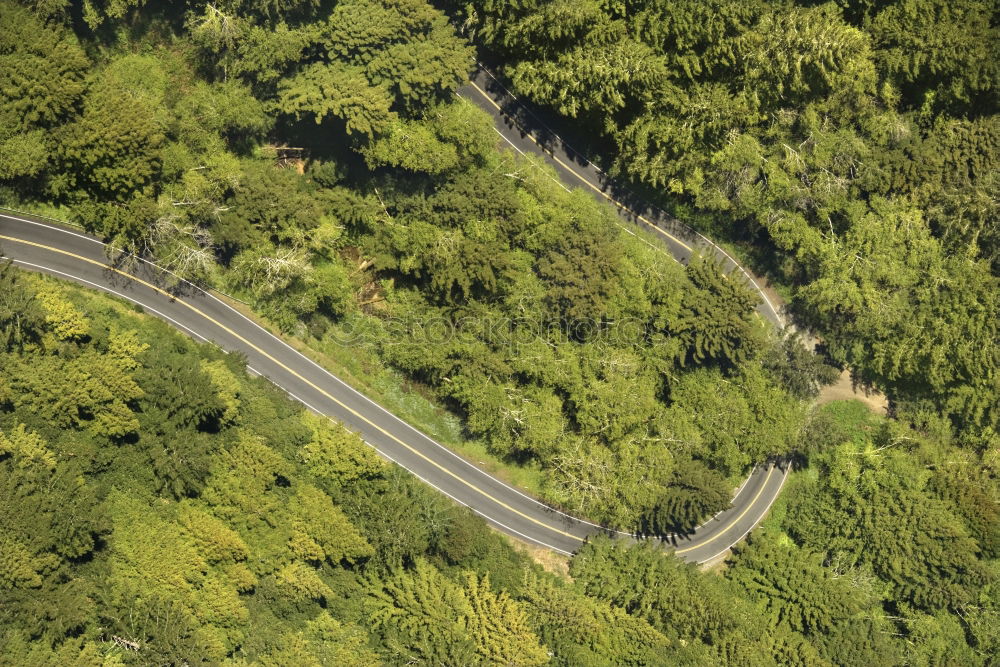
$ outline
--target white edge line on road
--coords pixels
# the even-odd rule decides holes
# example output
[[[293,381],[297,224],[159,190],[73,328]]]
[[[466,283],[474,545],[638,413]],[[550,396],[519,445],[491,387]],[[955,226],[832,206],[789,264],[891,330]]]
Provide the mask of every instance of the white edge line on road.
[[[661,253],[674,262],[681,263],[678,259],[671,254],[668,250],[661,245],[655,244],[646,239],[641,237],[632,229],[616,220],[616,225],[622,230],[628,234],[636,238],[649,247]],[[528,155],[516,145],[499,129],[494,124],[493,128],[496,133],[519,154],[527,159]],[[568,193],[572,192],[571,188],[566,186],[561,180],[551,175],[547,175],[551,180]],[[457,92],[454,92],[455,96],[475,106],[475,103],[469,100]],[[625,207],[620,204],[614,203],[620,209],[628,211]],[[544,156],[540,156],[544,161]],[[553,167],[550,163],[548,166]]]
[[[662,541],[670,539],[675,539],[689,537],[699,530],[706,528],[711,523],[717,520],[719,516],[733,509],[733,505],[752,478],[754,474],[758,473],[759,466],[754,466],[747,477],[735,491],[732,498],[730,507],[721,510],[701,524],[695,527],[691,533],[684,534],[680,534],[673,532],[662,535],[653,536],[650,538]]]
[[[570,556],[574,555],[572,553],[540,541],[512,528],[476,509],[468,505],[432,483],[413,471],[408,469],[397,461],[374,445],[362,438],[363,442],[384,458],[406,470],[423,483],[439,492],[458,504],[469,509],[487,521],[498,526],[503,530],[549,549]],[[345,425],[327,415],[293,393],[285,389],[248,365],[248,369],[259,376],[263,377],[314,413],[329,420],[333,424],[349,431]]]
[[[128,295],[77,276],[22,260],[10,259],[13,264],[31,267],[44,274],[56,274],[76,282],[88,285],[100,291],[106,292],[133,303],[163,319],[189,334],[195,338],[218,347],[215,343],[163,313],[151,307]]]
[[[579,523],[627,537],[636,538],[635,534],[606,527],[571,515],[549,506],[511,486],[498,478],[481,469],[403,420],[373,400],[352,387],[323,367],[259,324],[217,297],[211,292],[144,258],[135,258],[156,270],[172,276],[213,300],[285,347],[295,355],[313,366],[338,384],[364,401],[374,406],[397,423],[433,444],[473,470],[537,505],[546,511],[555,513]],[[88,235],[69,230],[62,227],[5,214],[0,214],[3,217],[67,234],[106,248],[108,245]],[[110,289],[102,287],[91,282],[53,270],[49,270],[93,286],[104,291],[114,294],[143,307],[148,307],[127,296]],[[150,311],[206,342],[210,342],[205,338],[153,308],[149,307]],[[715,520],[721,512],[696,528],[690,535],[695,535],[697,531]],[[410,471],[424,482],[453,499],[450,495]],[[500,522],[489,518],[471,507],[478,514],[498,525],[503,526]],[[749,475],[735,495],[734,501],[749,480]],[[44,272],[49,269],[25,262],[20,263],[33,266]],[[565,552],[528,537],[533,541],[558,551]],[[662,537],[677,537],[676,534]]]
[[[367,403],[372,405],[400,425],[428,441],[473,470],[542,508],[546,511],[555,513],[581,524],[627,536],[635,537],[629,533],[607,528],[598,524],[578,518],[551,507],[511,486],[478,467],[389,411],[381,405],[352,387],[323,367],[256,322],[217,297],[213,293],[202,288],[144,258],[136,258],[140,261],[179,280],[212,299],[282,345],[298,357],[312,365],[339,385]],[[103,247],[108,246],[95,238],[52,225],[0,213],[0,216],[72,235]]]
[[[777,320],[782,329],[785,325],[784,320],[763,290],[749,273],[724,249],[716,244],[699,232],[685,225],[688,229],[699,237],[711,247],[722,253],[750,282],[760,295]],[[489,69],[477,61],[477,66],[485,73],[512,99],[519,105],[527,110],[542,126],[571,151],[593,168],[601,175],[607,177],[606,173],[601,168],[580,152],[574,148],[559,135],[545,125],[509,90],[503,85]]]
[[[172,276],[212,299],[281,344],[297,356],[306,361],[335,381],[340,385],[365,401],[373,405],[397,422],[435,445],[476,471],[522,497],[531,501],[549,512],[553,512],[579,523],[627,537],[638,539],[635,534],[603,526],[571,515],[549,506],[511,486],[477,467],[459,455],[393,414],[382,406],[349,385],[269,331],[210,292],[143,258],[136,258],[140,261],[157,270]],[[114,294],[145,308],[205,342],[212,342],[160,312],[114,290],[97,285],[89,281],[57,271],[54,272],[93,286],[101,290]],[[104,243],[90,236],[69,230],[61,227],[4,214],[0,214],[3,217],[64,233],[107,248]],[[692,536],[713,521],[721,512],[697,527],[687,536]],[[410,471],[413,474],[433,488],[454,499],[452,496]],[[477,510],[469,508],[497,525],[506,527],[501,523],[488,517]],[[753,470],[734,496],[734,500],[749,480],[754,471]],[[37,268],[45,272],[47,268],[25,262],[19,262]],[[526,538],[560,552],[565,552],[530,538]],[[675,533],[662,538],[679,537]],[[268,377],[275,386],[280,386]],[[301,399],[295,398],[305,404]],[[259,375],[263,375],[254,370]]]
[[[493,128],[496,133],[519,154],[523,157],[527,157],[527,155],[504,134],[495,125]],[[571,188],[566,186],[563,182],[550,176],[550,180],[554,182],[566,192],[570,193],[572,192]]]
[[[193,337],[199,339],[220,349],[215,343],[159,311],[125,294],[77,276],[22,260],[10,259],[14,264],[31,267],[44,274],[56,274],[70,280],[90,286],[98,290],[112,294],[137,305],[187,332]],[[396,460],[367,441],[362,439],[363,442],[385,458],[404,469],[424,483],[460,505],[466,507],[489,522],[498,526],[503,530],[549,549],[570,556],[574,554],[531,537],[514,529],[461,501],[413,471],[400,464]],[[280,390],[299,402],[314,413],[327,419],[332,423],[349,431],[345,425],[319,410],[248,364],[245,367],[253,374],[267,380]]]
[[[734,546],[740,542],[755,528],[761,523],[764,517],[769,511],[780,495],[781,490],[791,471],[792,467],[790,463],[785,470],[778,488],[756,521],[734,541],[728,546],[712,556],[704,559],[698,560],[696,564],[702,564],[713,560],[730,550]]]

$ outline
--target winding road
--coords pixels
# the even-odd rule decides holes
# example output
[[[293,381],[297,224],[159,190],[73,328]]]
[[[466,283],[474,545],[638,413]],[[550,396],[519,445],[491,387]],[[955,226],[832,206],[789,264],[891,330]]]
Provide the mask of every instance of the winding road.
[[[201,341],[209,341],[226,350],[243,354],[251,371],[265,377],[313,411],[330,417],[357,432],[384,457],[395,462],[434,488],[476,512],[496,528],[515,537],[566,555],[575,552],[588,537],[602,532],[634,539],[626,533],[617,533],[554,510],[483,471],[398,418],[214,295],[189,284],[167,292],[165,272],[147,261],[138,261],[126,268],[108,265],[104,244],[98,239],[61,224],[24,214],[0,213],[0,250],[19,267],[52,275],[126,299]],[[528,113],[482,69],[459,93],[492,114],[498,132],[516,151],[543,155],[569,185],[587,185],[597,198],[616,203],[625,220],[657,230],[671,256],[682,263],[696,253],[716,252],[730,270],[744,271],[734,260],[711,243],[659,212],[624,203],[600,172],[547,130],[537,131],[519,114]],[[717,559],[762,520],[781,489],[789,471],[784,464],[774,463],[757,467],[736,493],[731,507],[706,522],[690,535],[665,537],[664,543],[683,559],[698,564]],[[780,314],[762,292],[761,315],[781,327]]]

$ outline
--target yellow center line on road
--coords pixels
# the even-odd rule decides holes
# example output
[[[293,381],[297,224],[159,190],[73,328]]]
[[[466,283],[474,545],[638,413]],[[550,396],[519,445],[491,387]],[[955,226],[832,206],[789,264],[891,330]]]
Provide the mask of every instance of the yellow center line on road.
[[[763,484],[753,499],[740,515],[735,518],[730,524],[702,543],[673,551],[676,554],[681,554],[706,545],[710,543],[725,533],[743,519],[752,508],[756,506],[757,502],[767,487],[767,484],[774,470],[773,464],[769,469]]]
[[[500,106],[484,91],[473,81],[468,82],[493,106],[518,127],[528,139],[534,143],[560,165],[585,185],[616,206],[625,211],[658,233],[678,244],[690,252],[694,252],[693,248],[680,239],[670,234],[651,221],[614,198],[587,180],[569,165],[564,162],[551,151],[547,149],[536,140],[533,135],[518,124],[516,120],[505,114]]]
[[[74,253],[38,243],[0,234],[0,239],[31,246],[67,256],[118,274],[169,298],[182,305],[243,343],[318,392],[340,407],[430,464],[501,507],[531,522],[556,533],[580,542],[584,539],[547,524],[512,507],[448,469],[343,403],[332,395],[278,360],[228,327],[191,304],[171,294],[159,287],[123,271],[100,262]]]

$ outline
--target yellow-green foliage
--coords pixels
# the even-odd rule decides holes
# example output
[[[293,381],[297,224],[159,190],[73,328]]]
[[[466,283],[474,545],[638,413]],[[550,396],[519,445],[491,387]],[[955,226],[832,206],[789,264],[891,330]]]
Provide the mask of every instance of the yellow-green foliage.
[[[224,411],[222,415],[222,420],[227,423],[233,423],[236,419],[240,405],[240,388],[239,381],[227,367],[223,360],[208,361],[203,359],[201,363],[201,369],[209,376],[218,396],[224,407]]]
[[[92,349],[87,349],[75,357],[49,355],[36,358],[29,363],[15,363],[8,366],[15,407],[24,407],[46,417],[53,424],[87,430],[96,435],[107,437],[121,437],[138,430],[139,422],[129,404],[145,395],[130,373],[135,364],[134,358],[116,359]]]
[[[546,645],[560,653],[572,651],[582,659],[585,655],[601,656],[611,664],[654,664],[676,648],[669,639],[642,619],[629,614],[622,608],[585,595],[575,587],[557,581],[555,577],[529,574],[525,577],[523,605],[532,621],[531,626],[541,629]]]
[[[203,494],[205,500],[216,507],[216,512],[228,519],[239,517],[241,522],[254,523],[258,521],[271,522],[270,515],[278,511],[282,503],[281,497],[268,492],[273,489],[278,476],[290,477],[292,466],[273,450],[265,445],[262,439],[246,431],[241,431],[236,443],[217,457],[217,462]]]
[[[244,636],[239,628],[249,619],[249,612],[239,596],[239,591],[223,570],[211,567],[210,560],[219,553],[216,545],[206,543],[204,529],[212,524],[211,520],[193,517],[190,511],[182,511],[182,522],[196,526],[203,539],[192,539],[192,534],[181,524],[166,518],[155,509],[114,490],[108,499],[109,513],[113,522],[111,588],[120,599],[133,599],[142,604],[153,604],[163,601],[171,601],[191,624],[198,626],[219,660]],[[232,542],[234,535],[227,535],[223,539]]]
[[[389,632],[408,648],[433,662],[437,651],[456,651],[455,647],[467,641],[470,652],[469,661],[476,657],[487,664],[510,665],[543,665],[549,661],[547,653],[530,626],[524,607],[505,593],[496,593],[491,589],[488,576],[482,579],[470,571],[463,574],[465,585],[460,586],[422,559],[417,561],[412,571],[400,571],[373,587],[368,603],[369,619],[377,627]]]
[[[566,585],[523,576],[530,565],[482,521],[381,460],[354,435],[311,415],[209,348],[120,302],[0,264],[0,657],[4,664],[458,665],[661,665],[684,664],[987,665],[999,654],[997,447],[1000,418],[998,162],[996,3],[985,0],[702,1],[286,0],[166,3],[114,0],[0,0],[0,198],[67,212],[90,232],[154,259],[180,277],[232,288],[281,329],[333,346],[346,331],[369,337],[350,370],[382,399],[513,466],[559,506],[626,529],[684,530],[722,509],[751,465],[791,456],[813,467],[719,577],[683,565],[661,549],[593,539],[580,547]],[[611,171],[641,183],[674,213],[760,265],[836,363],[891,394],[894,411],[917,429],[841,440],[836,425],[814,424],[807,442],[798,436],[806,392],[821,380],[811,352],[791,353],[757,314],[758,292],[710,263],[673,263],[659,240],[620,230],[618,213],[583,190],[565,191],[542,159],[498,150],[492,117],[453,95],[484,47],[517,92],[566,115]],[[310,158],[279,167],[263,142],[300,146]],[[415,409],[395,370],[431,394]],[[426,416],[439,403],[457,411]]]
[[[488,574],[481,579],[475,573],[466,573],[464,591],[471,612],[467,624],[468,631],[476,645],[478,653],[490,664],[503,664],[531,666],[546,664],[549,660],[545,647],[541,645],[528,620],[524,605],[510,598],[506,592],[495,593],[491,588]]]
[[[427,562],[422,559],[417,561],[412,571],[400,571],[380,582],[375,582],[368,605],[370,622],[375,626],[403,632],[417,641],[427,640],[445,642],[454,641],[464,635],[468,618],[472,612],[461,588]]]
[[[138,357],[150,347],[149,343],[140,340],[138,331],[134,329],[127,330],[113,330],[109,336],[108,349],[108,355],[118,363],[124,370],[129,371],[135,370],[139,366]]]
[[[191,501],[184,501],[177,507],[178,522],[188,533],[209,562],[214,563],[232,563],[245,560],[249,554],[249,548],[240,536],[221,521]]]
[[[0,591],[18,588],[39,588],[42,584],[41,572],[57,563],[58,559],[53,555],[38,557],[34,556],[21,542],[0,528]]]
[[[71,665],[75,667],[125,667],[126,663],[121,653],[109,651],[109,646],[106,642],[80,639],[71,639],[52,649],[47,642],[33,641],[29,638],[15,634],[7,646],[7,655],[3,656],[10,659],[11,664],[39,666],[54,666]]]
[[[320,560],[324,557],[333,564],[343,560],[352,563],[373,555],[373,549],[351,524],[340,508],[336,507],[328,496],[316,487],[309,485],[300,485],[298,491],[289,505],[293,537],[293,541],[306,546],[302,547],[309,556],[303,555],[307,560]]]
[[[277,572],[275,577],[280,586],[292,599],[303,600],[313,600],[317,601],[333,598],[333,592],[330,588],[320,577],[315,569],[300,561],[295,561],[285,565]]]
[[[0,455],[9,454],[13,456],[17,466],[23,468],[37,464],[41,464],[50,469],[56,466],[56,456],[47,446],[44,440],[36,434],[27,430],[23,424],[17,424],[7,435],[0,429]]]
[[[57,289],[51,288],[39,290],[37,297],[45,312],[45,320],[56,339],[60,341],[66,341],[79,340],[88,334],[90,323],[86,315],[61,294]]]
[[[337,485],[344,485],[360,479],[376,477],[383,469],[385,465],[372,448],[366,444],[354,433],[324,417],[305,411],[301,418],[304,424],[313,431],[313,438],[301,450],[300,456],[307,469],[312,475]]]
[[[111,578],[115,587],[123,593],[137,597],[186,601],[196,586],[202,584],[209,564],[193,542],[187,538],[179,525],[163,519],[148,506],[115,490],[108,498],[109,513],[114,523],[112,549],[115,556]]]
[[[288,632],[281,636],[278,648],[270,654],[262,657],[261,664],[267,667],[283,667],[287,665],[293,665],[305,667],[324,667],[335,664],[339,667],[375,667],[382,664],[377,655],[366,643],[365,634],[357,628],[347,627],[332,617],[328,612],[324,611],[305,624],[304,629],[293,632]]]

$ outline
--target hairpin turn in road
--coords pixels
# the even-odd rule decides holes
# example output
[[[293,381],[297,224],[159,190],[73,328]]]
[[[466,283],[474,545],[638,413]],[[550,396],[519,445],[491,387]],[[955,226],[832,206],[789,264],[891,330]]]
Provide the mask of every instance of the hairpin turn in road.
[[[588,537],[602,532],[633,539],[629,536],[562,513],[507,485],[410,426],[211,293],[186,283],[181,290],[167,291],[165,271],[142,259],[124,268],[109,265],[103,243],[88,234],[26,214],[0,214],[0,249],[19,267],[51,275],[124,298],[201,341],[209,341],[228,351],[243,353],[250,368],[317,413],[329,416],[357,433],[386,458],[397,463],[434,488],[476,512],[496,528],[515,537],[566,554],[572,554]],[[787,477],[788,467],[780,462],[756,467],[736,493],[731,507],[712,518],[689,535],[673,536],[664,540],[680,558],[699,563],[714,560],[743,538],[765,516]],[[599,169],[580,175],[572,164],[580,157],[543,151],[542,142],[513,123],[485,90],[486,81],[474,81],[460,91],[462,95],[480,94],[480,104],[492,114],[502,137],[518,150],[532,150],[556,163],[561,177],[576,186],[581,180],[599,196],[616,204],[626,219],[658,228],[672,257],[684,262],[695,252],[723,252],[700,237],[681,234],[675,226],[660,222],[657,212],[637,213],[605,192]],[[780,327],[782,320],[765,295],[759,312]],[[722,253],[722,260],[743,271],[731,257]]]

